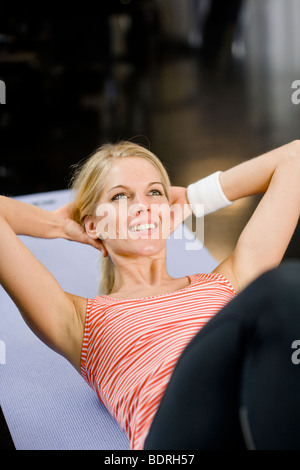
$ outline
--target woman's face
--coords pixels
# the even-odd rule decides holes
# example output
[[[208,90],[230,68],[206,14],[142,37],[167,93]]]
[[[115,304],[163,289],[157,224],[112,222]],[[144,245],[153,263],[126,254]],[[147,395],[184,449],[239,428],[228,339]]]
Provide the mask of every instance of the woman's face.
[[[96,228],[97,236],[102,239],[106,249],[111,256],[115,253],[129,255],[153,255],[161,251],[165,246],[165,240],[169,236],[171,220],[170,206],[163,186],[160,174],[152,164],[143,158],[135,157],[120,159],[115,161],[108,173],[96,213]]]

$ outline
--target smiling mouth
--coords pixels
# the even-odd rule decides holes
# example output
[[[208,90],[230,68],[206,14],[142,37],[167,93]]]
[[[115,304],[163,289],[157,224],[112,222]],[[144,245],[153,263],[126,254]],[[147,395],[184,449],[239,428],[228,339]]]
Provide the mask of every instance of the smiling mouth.
[[[150,223],[152,224],[147,224],[137,225],[130,227],[129,226],[129,231],[134,232],[145,231],[149,230],[156,229],[158,225],[154,223]]]

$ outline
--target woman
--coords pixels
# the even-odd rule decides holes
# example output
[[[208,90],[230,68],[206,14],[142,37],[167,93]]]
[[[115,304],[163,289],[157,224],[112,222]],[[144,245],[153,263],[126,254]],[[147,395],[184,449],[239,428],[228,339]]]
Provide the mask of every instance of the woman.
[[[291,360],[293,340],[300,339],[299,312],[299,264],[275,269],[280,263],[299,219],[300,199],[300,143],[296,141],[221,173],[217,173],[186,188],[171,187],[166,172],[158,159],[150,152],[135,144],[126,142],[102,147],[80,169],[75,176],[73,186],[76,193],[74,202],[52,213],[5,197],[0,200],[0,273],[1,283],[18,307],[28,325],[47,345],[67,359],[91,386],[128,435],[132,449],[145,449],[280,448],[300,448],[299,427],[295,416],[299,415],[299,372]],[[204,204],[204,212],[213,211],[242,197],[259,193],[265,193],[253,215],[241,234],[234,252],[210,274],[200,274],[177,279],[171,277],[166,270],[166,237],[184,218]],[[103,283],[105,294],[92,299],[81,298],[63,291],[53,277],[18,239],[18,234],[44,238],[63,238],[92,245],[103,253]]]

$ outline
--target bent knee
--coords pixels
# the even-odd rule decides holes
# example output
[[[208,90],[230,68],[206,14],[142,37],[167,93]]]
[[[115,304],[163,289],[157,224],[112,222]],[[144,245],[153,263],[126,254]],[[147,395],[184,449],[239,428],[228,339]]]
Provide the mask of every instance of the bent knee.
[[[279,266],[263,274],[258,278],[247,288],[248,310],[251,309],[251,315],[262,321],[266,320],[266,326],[269,328],[276,323],[284,328],[289,325],[289,329],[294,326],[299,331],[300,321],[300,262],[296,261],[288,261],[283,263]]]

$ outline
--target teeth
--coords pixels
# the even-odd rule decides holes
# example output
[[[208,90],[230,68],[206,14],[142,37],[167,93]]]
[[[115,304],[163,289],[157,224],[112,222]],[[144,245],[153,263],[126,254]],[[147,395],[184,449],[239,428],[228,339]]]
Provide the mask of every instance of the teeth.
[[[135,232],[133,231],[138,231],[151,229],[155,229],[157,226],[158,225],[153,223],[151,224],[147,224],[134,226],[129,228],[129,230]]]

